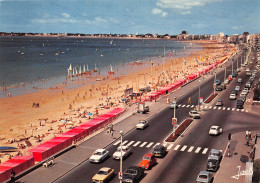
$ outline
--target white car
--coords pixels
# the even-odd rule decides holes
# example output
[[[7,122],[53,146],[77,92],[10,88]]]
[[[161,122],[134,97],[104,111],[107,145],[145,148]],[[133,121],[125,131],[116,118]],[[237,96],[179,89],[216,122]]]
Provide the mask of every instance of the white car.
[[[240,86],[236,86],[235,89],[236,91],[240,91]]]
[[[100,163],[106,159],[108,157],[109,151],[108,151],[104,149],[97,149],[89,159],[90,162],[95,163]]]
[[[218,135],[222,133],[223,133],[223,129],[218,126],[212,126],[209,131],[209,135]]]
[[[242,78],[238,78],[237,83],[242,83]]]
[[[142,129],[142,130],[148,126],[148,124],[146,120],[140,120],[136,125],[136,129]]]
[[[230,93],[229,99],[231,100],[235,100],[236,98],[236,96],[233,92],[231,95]]]
[[[127,146],[122,146],[122,159],[123,159],[130,155],[131,153],[131,148]],[[121,147],[120,145],[117,149],[117,151],[113,154],[113,158],[117,160],[120,160],[121,154]]]
[[[199,119],[200,118],[200,114],[196,111],[195,110],[192,110],[189,112],[189,116],[193,118],[193,119],[198,118]]]

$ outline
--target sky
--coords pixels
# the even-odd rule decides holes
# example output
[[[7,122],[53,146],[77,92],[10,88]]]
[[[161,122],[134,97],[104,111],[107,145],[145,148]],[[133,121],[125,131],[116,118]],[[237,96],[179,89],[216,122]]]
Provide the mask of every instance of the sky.
[[[148,33],[157,34],[161,34],[178,35],[184,30],[191,34],[217,34],[222,31],[225,35],[242,34],[247,31],[251,34],[260,32],[260,0],[0,0],[0,32],[16,32],[49,33],[72,33],[95,34],[144,34]]]

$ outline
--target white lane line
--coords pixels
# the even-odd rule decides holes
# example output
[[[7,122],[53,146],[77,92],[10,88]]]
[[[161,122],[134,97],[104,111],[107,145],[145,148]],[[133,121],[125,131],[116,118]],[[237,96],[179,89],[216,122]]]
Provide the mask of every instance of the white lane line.
[[[236,110],[239,111],[239,109]]]
[[[236,110],[234,109],[236,108],[232,108],[232,111]]]
[[[148,148],[151,147],[154,142],[149,143],[146,147]]]
[[[211,107],[213,106],[209,106],[209,109],[213,108]]]
[[[195,106],[193,105],[189,106],[192,108]]]
[[[174,150],[178,150],[178,149],[180,146],[181,145],[177,145],[174,149]]]
[[[194,148],[194,146],[191,146],[188,150],[188,152],[192,152],[192,151]]]
[[[135,141],[131,141],[131,142],[127,144],[127,146],[131,146]]]
[[[222,109],[220,108],[222,107],[218,107],[218,110]]]
[[[128,141],[129,140],[127,140],[123,142],[122,145],[126,144]]]
[[[205,109],[209,107],[207,106],[205,106]]]
[[[215,107],[212,109],[216,109],[216,105]]]
[[[142,142],[140,141],[136,142],[133,146],[135,147]]]
[[[225,110],[226,108],[227,107],[223,107],[222,110]]]
[[[241,109],[242,112],[244,112],[244,109]]]
[[[181,106],[183,107],[187,106],[185,105]]]
[[[173,146],[175,144],[170,144],[167,148],[167,150],[170,150]]]
[[[201,147],[198,147],[195,152],[195,153],[199,153],[199,152],[201,149]]]
[[[187,108],[191,106],[189,105],[186,106]]]
[[[117,142],[112,145],[116,145],[120,143],[120,141],[117,141]]]
[[[245,111],[248,112],[248,110]]]
[[[139,147],[143,147],[147,142],[143,142]]]
[[[185,151],[185,150],[187,147],[185,144],[180,151]]]
[[[160,145],[160,143],[158,143],[154,145],[153,148],[157,145]]]
[[[181,107],[181,105],[178,105],[178,107]]]
[[[206,154],[206,153],[208,150],[208,148],[205,148],[202,153],[202,154]]]
[[[227,110],[230,110],[230,107],[228,107]]]

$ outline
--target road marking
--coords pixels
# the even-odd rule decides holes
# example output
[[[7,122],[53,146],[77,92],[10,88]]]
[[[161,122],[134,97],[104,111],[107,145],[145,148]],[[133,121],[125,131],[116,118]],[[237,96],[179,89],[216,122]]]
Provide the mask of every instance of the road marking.
[[[191,106],[189,105],[186,106],[187,108]]]
[[[230,110],[229,106],[227,109],[228,110]]]
[[[220,108],[222,107],[218,107],[218,110],[222,109]]]
[[[126,144],[128,141],[129,140],[127,140],[123,142],[122,145]]]
[[[205,109],[209,107],[207,106],[205,106]]]
[[[178,149],[180,146],[181,145],[177,145],[174,149],[174,150],[178,150]]]
[[[241,109],[242,112],[244,112],[244,109]]]
[[[245,111],[248,112],[248,110]]]
[[[167,148],[167,150],[170,150],[173,146],[175,144],[170,144]]]
[[[239,109],[236,110],[239,111]]]
[[[191,146],[188,150],[188,152],[191,152],[194,148],[194,146]]]
[[[127,146],[131,146],[131,144],[132,144],[136,141],[131,141],[131,142],[127,144]]]
[[[148,142],[144,142],[139,146],[142,147]]]
[[[199,152],[201,149],[201,147],[198,147],[195,152],[195,153],[199,153]]]
[[[147,148],[151,147],[154,142],[152,142],[146,146]]]
[[[209,109],[213,108],[211,107],[213,106],[209,106]]]
[[[195,106],[193,105],[189,106],[192,108]]]
[[[234,109],[236,108],[232,108],[232,111],[236,110]]]
[[[178,107],[181,107],[181,105],[178,105]]]
[[[183,107],[187,106],[185,105],[181,106]]]
[[[206,154],[206,153],[208,150],[208,148],[205,148],[202,153],[202,154]]]
[[[180,151],[185,151],[185,150],[187,147],[185,144]]]
[[[222,110],[225,110],[226,108],[227,107],[223,107]]]
[[[120,143],[120,141],[117,141],[117,142],[112,145],[116,145]]]
[[[136,142],[133,146],[135,147],[142,142],[140,141]]]
[[[158,143],[154,145],[153,148],[157,145],[160,145],[160,143]]]
[[[216,105],[215,107],[212,109],[216,109]]]

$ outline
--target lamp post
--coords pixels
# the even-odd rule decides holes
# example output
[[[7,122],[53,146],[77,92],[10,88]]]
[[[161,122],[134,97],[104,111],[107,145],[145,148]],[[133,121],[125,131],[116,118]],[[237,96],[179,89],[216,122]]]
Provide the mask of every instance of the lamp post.
[[[199,91],[198,104],[198,110],[200,110],[200,84],[201,80],[199,80]]]
[[[120,173],[122,176],[122,142],[123,134],[123,130],[120,130],[119,134],[120,132],[120,142],[121,140],[120,149],[121,156],[120,159]],[[120,183],[122,183],[122,177],[120,177]]]

